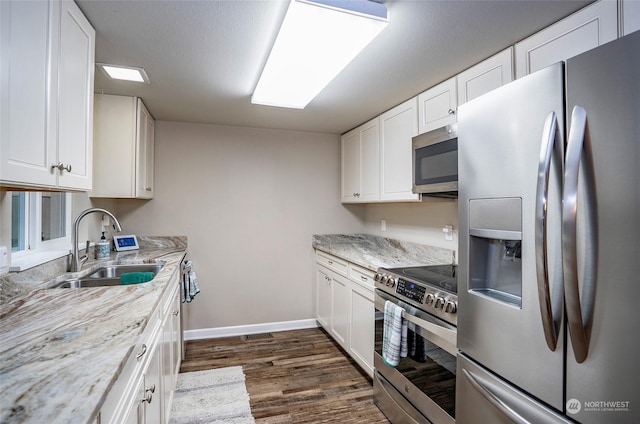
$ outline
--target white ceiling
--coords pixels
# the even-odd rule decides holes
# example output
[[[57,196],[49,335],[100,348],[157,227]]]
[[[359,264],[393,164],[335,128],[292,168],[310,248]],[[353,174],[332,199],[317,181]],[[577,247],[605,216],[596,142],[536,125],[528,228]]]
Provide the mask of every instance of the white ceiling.
[[[154,117],[159,120],[298,130],[341,134],[583,7],[592,0],[413,0],[389,0],[385,2],[389,11],[390,25],[303,110],[285,109],[251,104],[250,98],[286,10],[287,0],[155,0],[149,1],[75,0],[96,30],[96,62],[145,67],[151,81],[150,85],[111,81],[96,69],[95,92],[140,96]]]

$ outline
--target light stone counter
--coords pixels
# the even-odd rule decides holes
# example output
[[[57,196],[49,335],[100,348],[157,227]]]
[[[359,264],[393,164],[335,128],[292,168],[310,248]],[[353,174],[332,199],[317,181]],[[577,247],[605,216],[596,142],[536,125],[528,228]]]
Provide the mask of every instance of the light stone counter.
[[[186,250],[186,237],[168,238],[139,238],[142,250],[114,253],[105,261],[89,261],[78,274],[49,274],[47,279],[40,279],[47,273],[42,269],[3,277],[0,281],[3,303],[0,308],[0,423],[93,423],[110,389],[120,373],[170,281],[176,281]],[[72,275],[84,275],[104,264],[153,262],[157,260],[166,262],[164,266],[151,282],[133,285],[75,289],[48,288]],[[60,264],[49,264],[56,271]]]
[[[450,264],[455,262],[453,250],[421,244],[380,237],[366,234],[330,234],[326,235],[313,235],[312,245],[316,250],[320,250],[374,271],[379,267],[392,268],[406,266]]]

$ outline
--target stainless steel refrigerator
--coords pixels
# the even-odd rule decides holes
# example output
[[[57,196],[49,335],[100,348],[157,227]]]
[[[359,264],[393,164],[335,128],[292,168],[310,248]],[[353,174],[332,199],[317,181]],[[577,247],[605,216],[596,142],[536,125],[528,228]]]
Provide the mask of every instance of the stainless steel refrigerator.
[[[456,398],[456,420],[459,424],[476,423],[640,423],[640,205],[640,31],[583,54],[524,77],[461,106],[458,119],[460,252],[459,263],[458,362]]]

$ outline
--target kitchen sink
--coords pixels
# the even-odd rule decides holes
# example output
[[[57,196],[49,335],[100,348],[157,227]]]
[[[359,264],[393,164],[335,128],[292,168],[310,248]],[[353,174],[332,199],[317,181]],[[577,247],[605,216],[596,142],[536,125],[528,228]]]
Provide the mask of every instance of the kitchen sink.
[[[122,285],[121,276],[126,273],[139,272],[152,272],[154,276],[163,268],[164,262],[159,262],[155,263],[108,265],[97,269],[85,276],[80,278],[75,278],[64,281],[54,286],[53,288],[79,288],[111,286],[115,286]]]
[[[62,282],[54,288],[81,288],[92,287],[115,286],[122,285],[120,278],[96,278],[88,279],[77,279],[69,280]]]
[[[161,270],[164,265],[163,263],[155,263],[151,264],[129,264],[111,265],[99,268],[82,279],[105,279],[114,278],[119,280],[120,276],[125,273],[136,272],[153,272],[154,276]]]

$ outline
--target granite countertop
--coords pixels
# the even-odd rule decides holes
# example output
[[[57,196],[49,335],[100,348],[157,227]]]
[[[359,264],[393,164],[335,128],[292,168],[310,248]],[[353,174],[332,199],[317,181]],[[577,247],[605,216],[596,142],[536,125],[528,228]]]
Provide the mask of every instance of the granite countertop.
[[[10,298],[4,297],[0,309],[0,423],[91,423],[96,417],[110,389],[118,377],[164,292],[180,271],[180,264],[186,253],[186,237],[148,239],[140,241],[141,250],[113,253],[108,260],[88,262],[78,274],[49,274],[49,280],[38,280],[37,276],[26,282],[24,277],[2,278],[0,288],[12,294]],[[74,289],[48,288],[72,275],[84,275],[102,265],[126,263],[140,263],[162,261],[166,264],[151,282],[133,285]],[[20,292],[17,286],[29,287],[28,292]]]
[[[406,266],[449,264],[456,262],[453,250],[421,244],[380,237],[366,234],[329,234],[325,235],[313,235],[312,246],[316,249],[330,254],[373,271],[377,271],[378,267],[392,268]]]

